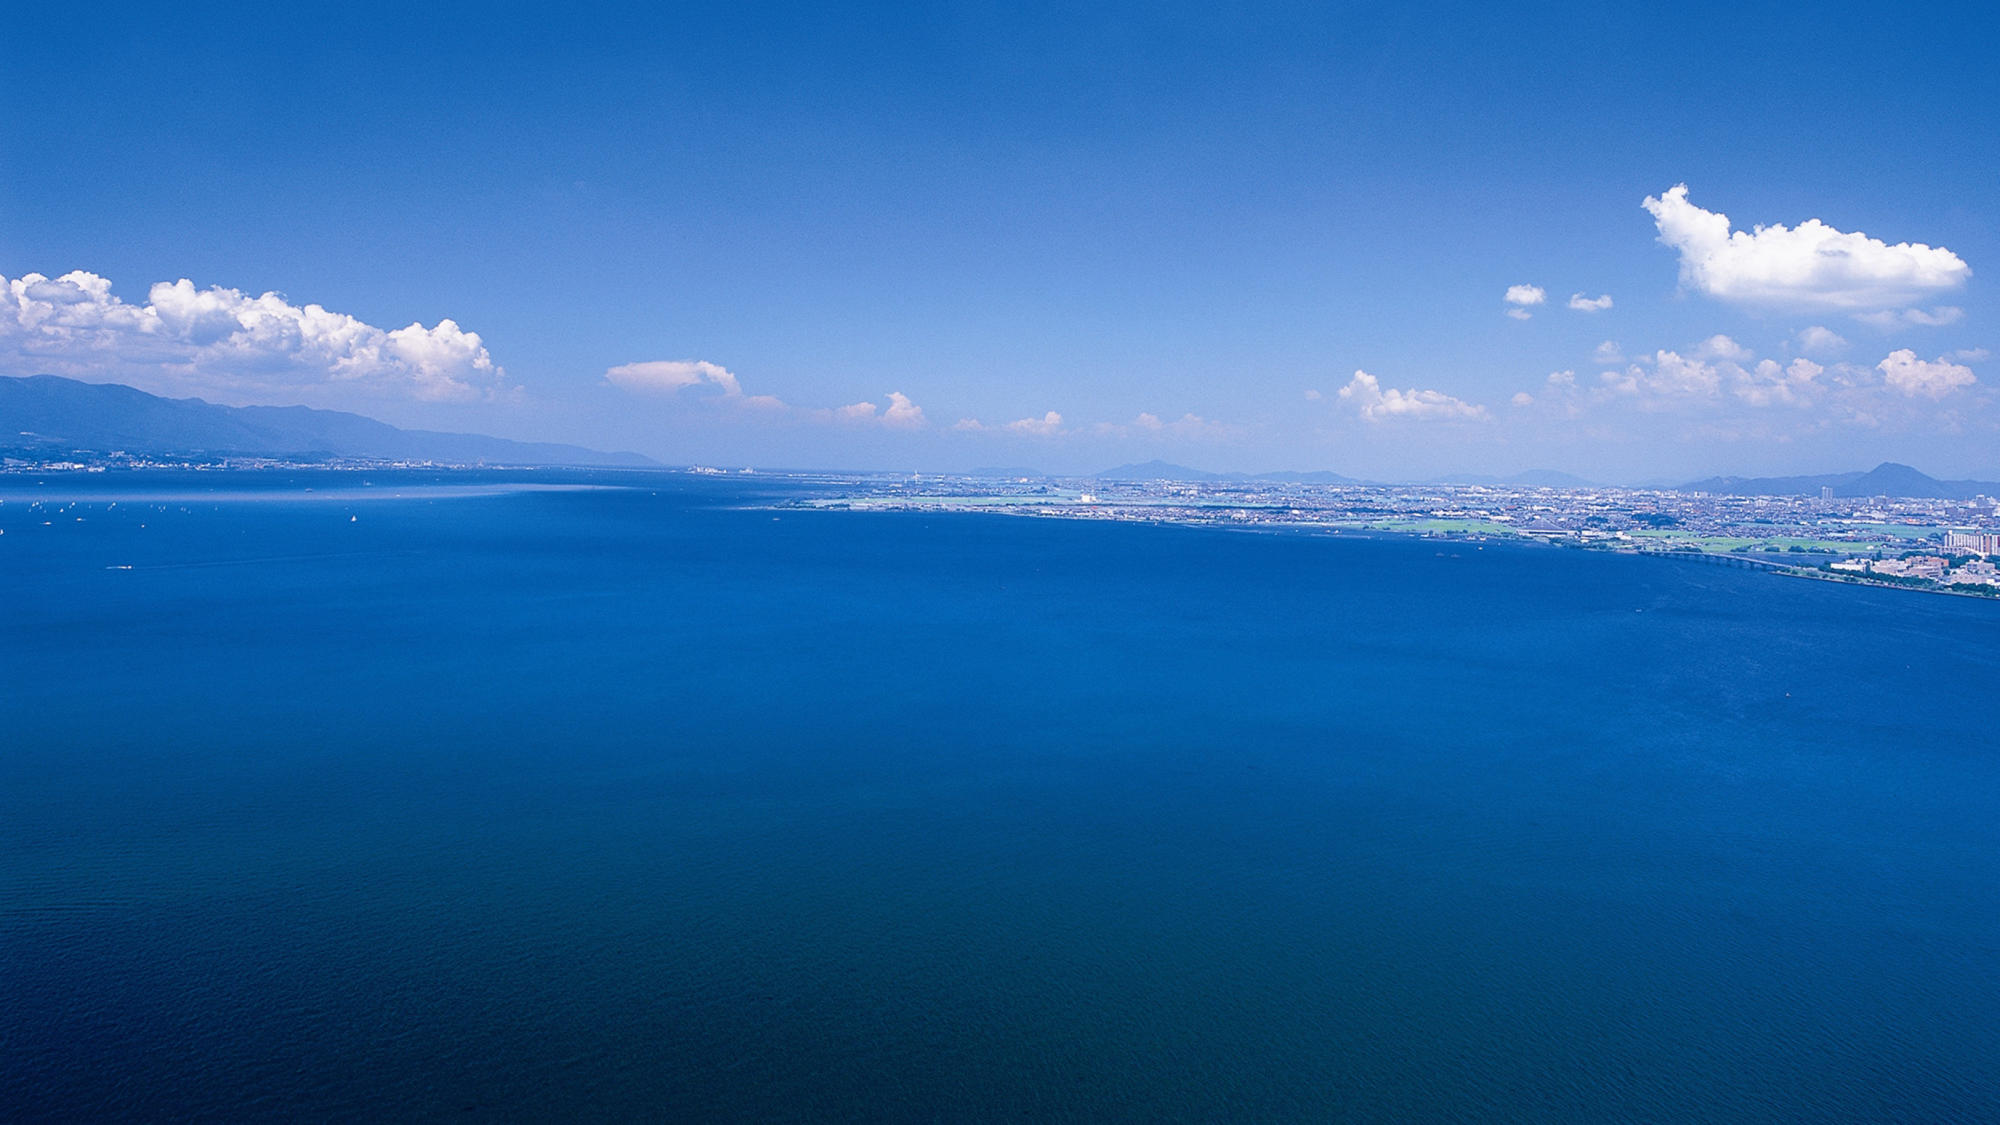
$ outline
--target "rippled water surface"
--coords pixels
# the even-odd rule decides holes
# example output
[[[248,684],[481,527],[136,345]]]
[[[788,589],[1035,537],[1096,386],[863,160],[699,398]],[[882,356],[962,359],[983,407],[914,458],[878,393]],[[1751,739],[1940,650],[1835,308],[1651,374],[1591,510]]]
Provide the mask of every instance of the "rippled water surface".
[[[743,510],[732,486],[660,476],[631,489],[424,488],[429,477],[370,481],[398,495],[271,496],[269,483],[62,494],[16,479],[0,495],[0,1115],[15,1119],[725,1119],[1996,1120],[2000,1106],[2000,605],[1651,560],[1551,550],[966,516]]]

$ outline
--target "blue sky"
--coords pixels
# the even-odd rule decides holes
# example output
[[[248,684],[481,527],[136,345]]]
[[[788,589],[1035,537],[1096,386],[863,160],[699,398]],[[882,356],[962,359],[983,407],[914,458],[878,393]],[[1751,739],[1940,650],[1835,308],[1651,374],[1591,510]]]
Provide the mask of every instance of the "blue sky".
[[[0,372],[48,371],[230,402],[304,402],[425,426],[638,449],[671,462],[938,469],[1007,464],[1080,471],[1154,456],[1208,468],[1323,468],[1385,478],[1550,466],[1605,480],[1853,468],[1898,458],[1940,474],[2000,476],[1996,305],[1986,278],[2000,240],[2000,80],[1985,53],[1995,21],[1976,6],[1773,8],[1190,6],[596,6],[95,8],[16,14],[0,47],[12,105],[0,119]]]

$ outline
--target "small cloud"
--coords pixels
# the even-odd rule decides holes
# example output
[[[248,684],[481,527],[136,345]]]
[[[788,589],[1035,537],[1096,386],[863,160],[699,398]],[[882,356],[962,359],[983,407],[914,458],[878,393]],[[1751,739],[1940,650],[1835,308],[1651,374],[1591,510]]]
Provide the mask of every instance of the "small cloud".
[[[1767,358],[1748,370],[1732,365],[1730,371],[1735,380],[1734,393],[1750,406],[1764,407],[1776,405],[1804,405],[1808,403],[1816,380],[1826,369],[1809,359],[1800,357],[1783,366]]]
[[[1957,350],[1953,354],[1954,358],[1964,361],[1976,362],[1990,358],[1991,353],[1985,348],[1970,348]]]
[[[1244,429],[1240,426],[1204,418],[1189,412],[1177,420],[1165,421],[1150,412],[1142,412],[1127,426],[1099,426],[1103,433],[1134,433],[1162,436],[1183,440],[1227,440],[1241,435]]]
[[[889,404],[883,414],[883,424],[891,428],[904,429],[921,429],[927,424],[923,409],[914,403],[904,394],[898,391],[889,393]]]
[[[1305,399],[1309,401],[1319,401],[1324,397],[1318,389],[1306,389],[1304,392]]]
[[[1613,299],[1609,294],[1601,295],[1595,298],[1587,298],[1580,292],[1572,295],[1567,304],[1569,309],[1586,312],[1594,312],[1606,310],[1613,306]]]
[[[1858,315],[1854,319],[1885,332],[1902,327],[1941,327],[1956,323],[1963,318],[1963,309],[1955,306],[1940,306],[1927,311],[1914,308],[1899,311],[1883,311]]]
[[[1614,395],[1635,399],[1643,408],[1655,409],[1691,400],[1712,399],[1720,392],[1721,372],[1713,365],[1697,357],[1684,357],[1674,351],[1659,351],[1649,360],[1631,364],[1623,371],[1606,371],[1599,377],[1604,389]]]
[[[1625,363],[1625,358],[1618,344],[1614,341],[1606,340],[1599,344],[1593,352],[1593,362],[1598,365],[1616,365]]]
[[[734,374],[717,364],[692,359],[672,361],[651,361],[623,364],[606,369],[606,380],[624,390],[633,392],[675,394],[687,388],[712,387],[724,397],[739,397],[742,393],[739,380]]]
[[[1848,348],[1848,341],[1836,333],[1822,326],[1810,326],[1797,333],[1795,340],[1800,351],[1810,354],[1826,356],[1838,354]]]
[[[1748,360],[1754,354],[1727,335],[1715,334],[1695,347],[1696,354],[1703,359],[1724,360],[1739,362]]]
[[[987,428],[984,423],[975,418],[967,417],[958,420],[951,428],[954,432],[984,432]]]
[[[1540,287],[1528,284],[1517,284],[1508,287],[1504,295],[1505,302],[1512,307],[1506,310],[1508,316],[1518,320],[1526,320],[1531,318],[1530,308],[1543,304],[1546,300],[1546,292]]]
[[[878,424],[886,428],[910,430],[923,428],[927,423],[923,410],[901,392],[889,392],[887,407],[880,407],[874,402],[859,402],[824,411],[815,412],[817,419],[849,424]]]
[[[1383,388],[1376,377],[1358,369],[1352,378],[1338,393],[1339,399],[1353,403],[1364,420],[1374,423],[1395,418],[1419,420],[1478,420],[1487,418],[1487,409],[1435,390]]]
[[[1517,407],[1523,407],[1532,405],[1535,400],[1532,395],[1526,392],[1517,392],[1510,400],[1512,404]]]
[[[1911,349],[1900,349],[1890,354],[1876,366],[1883,374],[1888,386],[1910,397],[1923,396],[1935,400],[1976,382],[1976,376],[1968,367],[1950,362],[1942,357],[1934,361],[1919,361]]]
[[[1655,219],[1659,241],[1679,253],[1681,284],[1721,301],[1746,305],[1813,309],[1860,314],[1909,306],[1929,296],[1963,286],[1972,270],[1950,250],[1918,243],[1889,244],[1857,232],[1843,232],[1812,218],[1791,229],[1780,224],[1732,232],[1728,216],[1689,203],[1687,185],[1681,184],[1641,204]]]
[[[1005,424],[1005,429],[1011,432],[1040,437],[1051,437],[1062,433],[1063,418],[1058,412],[1048,411],[1041,419],[1026,418]]]

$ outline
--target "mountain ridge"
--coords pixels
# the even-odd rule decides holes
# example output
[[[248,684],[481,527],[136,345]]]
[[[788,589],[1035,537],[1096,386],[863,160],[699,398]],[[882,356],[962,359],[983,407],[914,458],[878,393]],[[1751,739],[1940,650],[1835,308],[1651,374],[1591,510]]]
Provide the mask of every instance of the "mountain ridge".
[[[1907,465],[1886,461],[1867,471],[1797,476],[1751,478],[1728,476],[1711,477],[1677,486],[1674,490],[1735,495],[1819,495],[1823,489],[1831,488],[1836,498],[1862,498],[1881,495],[1909,498],[1966,500],[1980,495],[2000,496],[2000,482],[1969,480],[1940,480]]]
[[[166,398],[117,383],[93,383],[44,374],[29,376],[0,376],[0,450],[41,454],[71,452],[214,456],[219,455],[581,466],[650,466],[658,463],[637,453],[606,452],[558,443],[522,442],[476,434],[403,429],[357,414],[299,406],[224,406],[196,398]]]

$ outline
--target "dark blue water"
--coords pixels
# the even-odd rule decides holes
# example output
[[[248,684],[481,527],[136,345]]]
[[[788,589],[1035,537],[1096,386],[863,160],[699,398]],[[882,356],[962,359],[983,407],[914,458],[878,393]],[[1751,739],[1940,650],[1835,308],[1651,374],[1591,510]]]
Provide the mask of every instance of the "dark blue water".
[[[1553,550],[961,516],[730,510],[736,492],[659,477],[640,489],[446,496],[341,478],[239,485],[250,494],[88,499],[60,480],[0,487],[0,1115],[11,1120],[428,1118],[1975,1121],[2000,1115],[2000,605],[1659,561]]]

